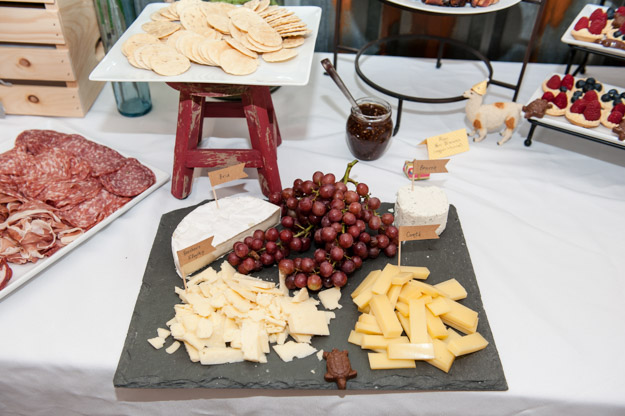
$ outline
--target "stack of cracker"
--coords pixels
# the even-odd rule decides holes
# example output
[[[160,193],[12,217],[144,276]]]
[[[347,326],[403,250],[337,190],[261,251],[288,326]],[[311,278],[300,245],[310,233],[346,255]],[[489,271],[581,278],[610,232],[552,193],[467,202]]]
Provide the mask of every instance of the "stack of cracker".
[[[306,38],[311,32],[303,21],[288,9],[277,6],[270,6],[270,0],[252,0],[238,7],[228,3],[214,2],[204,2],[200,0],[178,0],[150,15],[152,21],[141,25],[145,33],[132,35],[122,46],[122,52],[128,59],[130,64],[138,68],[152,70],[160,75],[171,76],[182,74],[190,68],[192,63],[209,66],[221,67],[226,73],[234,75],[247,75],[255,72],[259,64],[259,55],[266,62],[284,62],[297,56],[296,48],[304,43]]]

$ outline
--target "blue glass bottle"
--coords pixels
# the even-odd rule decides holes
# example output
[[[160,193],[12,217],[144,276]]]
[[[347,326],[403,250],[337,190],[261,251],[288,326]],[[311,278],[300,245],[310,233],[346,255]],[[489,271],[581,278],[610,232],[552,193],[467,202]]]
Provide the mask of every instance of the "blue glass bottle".
[[[100,30],[102,42],[105,50],[108,52],[115,43],[121,36],[127,28],[136,18],[136,11],[132,0],[93,0]],[[152,107],[151,97],[148,84],[144,82],[112,82],[113,90],[118,110],[123,115],[129,117],[136,117],[141,116],[149,112]]]

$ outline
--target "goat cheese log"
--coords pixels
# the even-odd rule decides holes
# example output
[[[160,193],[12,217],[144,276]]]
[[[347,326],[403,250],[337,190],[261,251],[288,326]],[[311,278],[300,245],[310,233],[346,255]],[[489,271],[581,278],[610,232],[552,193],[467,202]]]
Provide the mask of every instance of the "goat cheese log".
[[[413,191],[411,184],[398,189],[395,207],[395,227],[440,224],[436,231],[437,235],[440,235],[446,227],[449,208],[449,204],[446,194],[441,188],[433,186],[415,186]]]

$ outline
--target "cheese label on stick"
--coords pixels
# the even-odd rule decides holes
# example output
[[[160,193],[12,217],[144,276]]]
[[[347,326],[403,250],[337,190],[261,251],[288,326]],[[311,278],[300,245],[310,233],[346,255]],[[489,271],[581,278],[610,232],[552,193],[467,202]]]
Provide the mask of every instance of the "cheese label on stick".
[[[434,224],[430,225],[410,226],[399,226],[399,241],[425,240],[426,239],[437,239],[440,237],[436,234],[436,230],[439,226],[439,224]]]
[[[221,184],[229,182],[234,180],[249,177],[244,171],[245,163],[241,163],[236,165],[230,166],[225,168],[212,171],[208,173],[209,178],[212,186],[214,187]]]
[[[421,175],[428,175],[432,173],[448,173],[446,166],[450,159],[437,159],[433,160],[412,160],[414,176],[418,177]]]
[[[469,145],[467,133],[465,128],[428,138],[420,143],[427,145],[429,159],[439,159],[468,151],[469,149]]]
[[[212,243],[214,237],[212,235],[206,239],[176,252],[183,276],[183,277],[198,269],[193,267],[193,263],[215,250],[215,248]]]

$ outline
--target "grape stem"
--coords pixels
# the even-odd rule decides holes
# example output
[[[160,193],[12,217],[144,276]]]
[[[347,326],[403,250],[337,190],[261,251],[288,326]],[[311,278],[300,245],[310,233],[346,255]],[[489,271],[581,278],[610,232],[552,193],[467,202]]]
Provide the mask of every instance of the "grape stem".
[[[358,162],[357,158],[347,165],[347,167],[343,177],[341,181],[345,184],[349,182],[356,184],[358,183],[349,178],[352,169],[354,165],[358,163]]]

